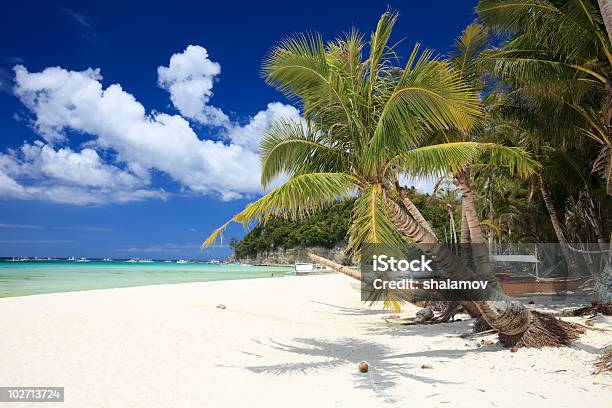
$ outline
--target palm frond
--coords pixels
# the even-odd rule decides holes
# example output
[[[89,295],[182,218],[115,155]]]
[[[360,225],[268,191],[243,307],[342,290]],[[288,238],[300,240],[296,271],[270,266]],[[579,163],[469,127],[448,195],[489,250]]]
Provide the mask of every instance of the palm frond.
[[[455,49],[451,54],[450,64],[456,69],[465,80],[472,83],[476,80],[477,74],[477,61],[480,54],[487,45],[489,41],[489,34],[485,27],[477,22],[469,24],[457,40],[454,47]]]
[[[349,170],[349,165],[347,153],[335,147],[327,145],[325,136],[310,123],[292,122],[282,119],[273,123],[271,127],[265,132],[260,145],[260,156],[262,167],[261,183],[265,187],[276,177],[281,174],[292,176],[308,173],[337,172],[345,172]]]
[[[306,216],[332,202],[346,199],[355,193],[357,181],[354,177],[343,173],[313,173],[296,176],[249,205],[229,221],[218,228],[203,242],[202,247],[207,247],[213,244],[217,239],[223,240],[222,233],[231,222],[242,223],[245,227],[255,220],[265,223],[273,216],[294,219]]]
[[[367,187],[361,191],[355,203],[352,222],[349,231],[349,248],[353,253],[357,253],[364,244],[377,244],[398,245],[406,242],[402,235],[399,233],[387,215],[384,202],[382,186],[376,184]]]
[[[375,31],[372,33],[370,43],[370,55],[368,60],[369,68],[370,96],[372,96],[372,91],[374,88],[378,78],[378,73],[381,66],[381,62],[385,56],[387,49],[387,45],[393,28],[399,15],[397,12],[386,11],[379,20]]]
[[[374,162],[373,158],[383,159],[385,149],[395,152],[417,145],[422,133],[436,129],[456,128],[467,131],[482,114],[478,95],[468,85],[447,63],[432,59],[431,51],[425,51],[417,59],[418,47],[417,43],[397,85],[385,103],[374,131],[374,135],[369,144],[369,161]]]
[[[401,153],[390,160],[386,169],[391,170],[396,174],[406,174],[412,177],[433,178],[438,178],[449,174],[453,174],[462,169],[467,165],[477,161],[507,168],[511,174],[517,174],[522,177],[532,174],[539,168],[539,164],[524,150],[516,147],[509,147],[491,143],[467,142],[452,142],[443,144],[431,145],[422,147]]]

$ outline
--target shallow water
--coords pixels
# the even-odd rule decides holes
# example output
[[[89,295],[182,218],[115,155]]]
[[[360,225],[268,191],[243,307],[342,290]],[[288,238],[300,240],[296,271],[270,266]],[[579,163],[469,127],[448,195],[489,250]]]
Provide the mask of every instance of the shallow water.
[[[294,268],[288,267],[255,266],[232,264],[225,265],[203,264],[182,264],[161,262],[143,263],[113,262],[86,262],[50,261],[48,262],[0,262],[0,298],[38,294],[151,285],[224,280],[246,279],[282,276]]]

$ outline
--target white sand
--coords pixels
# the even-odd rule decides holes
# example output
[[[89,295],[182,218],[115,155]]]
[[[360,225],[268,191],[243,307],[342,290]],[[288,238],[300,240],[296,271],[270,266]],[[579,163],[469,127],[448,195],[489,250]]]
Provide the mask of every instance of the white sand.
[[[0,386],[64,386],[67,402],[56,406],[85,408],[104,407],[375,407],[389,405],[424,407],[515,407],[538,406],[565,407],[612,407],[612,376],[606,375],[592,376],[593,362],[603,346],[611,341],[610,333],[588,331],[572,348],[508,351],[497,345],[477,347],[481,339],[467,340],[451,336],[469,331],[470,321],[430,326],[399,326],[384,322],[388,312],[366,308],[343,275],[214,282],[117,289],[0,299]],[[612,329],[612,319],[599,318],[595,327]],[[356,370],[360,360],[370,363],[370,371],[364,375]],[[9,407],[33,407],[42,404],[0,404]],[[225,311],[214,307],[221,303],[227,305]],[[431,364],[434,369],[421,369],[422,364]],[[417,309],[408,307],[407,316]]]

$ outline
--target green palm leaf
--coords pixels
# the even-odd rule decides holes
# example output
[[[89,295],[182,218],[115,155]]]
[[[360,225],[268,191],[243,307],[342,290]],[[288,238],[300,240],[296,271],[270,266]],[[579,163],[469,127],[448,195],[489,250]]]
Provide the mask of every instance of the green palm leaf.
[[[385,157],[383,153],[386,149],[395,152],[403,150],[417,144],[423,133],[436,129],[456,128],[467,131],[474,123],[476,118],[482,115],[477,93],[471,90],[457,72],[450,69],[447,63],[432,59],[430,51],[424,51],[417,60],[418,44],[417,44],[397,85],[387,100],[381,113],[369,145],[368,158],[371,165]]]
[[[345,199],[355,194],[357,180],[353,177],[343,173],[314,173],[296,176],[249,205],[229,221],[214,231],[203,243],[202,247],[211,246],[219,237],[222,241],[222,233],[231,222],[237,222],[247,226],[255,220],[265,223],[272,215],[294,219],[306,216],[332,202]]]
[[[477,161],[507,168],[511,174],[517,174],[522,177],[532,174],[539,168],[539,164],[524,150],[516,147],[508,147],[490,143],[466,142],[454,142],[427,146],[407,151],[396,156],[389,161],[386,170],[392,170],[396,174],[406,174],[412,177],[438,178],[449,174],[453,174],[462,169],[467,165]]]
[[[309,124],[291,122],[284,120],[278,120],[265,133],[260,146],[260,155],[262,166],[261,182],[265,188],[273,178],[281,174],[285,174],[291,177],[299,174],[327,172],[347,172],[349,169],[348,156],[346,152],[334,147],[326,146],[326,141],[321,132],[316,130]]]

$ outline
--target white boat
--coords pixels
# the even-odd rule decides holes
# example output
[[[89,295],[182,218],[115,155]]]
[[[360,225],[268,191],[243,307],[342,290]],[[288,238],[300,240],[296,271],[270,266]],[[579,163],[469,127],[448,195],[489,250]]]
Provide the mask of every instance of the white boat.
[[[184,260],[180,259],[182,260],[179,260],[175,263],[180,264],[187,264],[191,262]]]
[[[76,258],[75,257],[71,257],[66,260],[70,261],[76,261]]]
[[[104,258],[103,261],[106,262],[112,262],[113,260],[109,258]]]
[[[85,258],[79,258],[74,261],[78,262],[90,262],[90,260]]]
[[[330,273],[334,271],[332,269],[324,265],[309,263],[301,263],[297,262],[294,266],[294,271],[287,274],[293,276],[302,275],[317,274]]]

